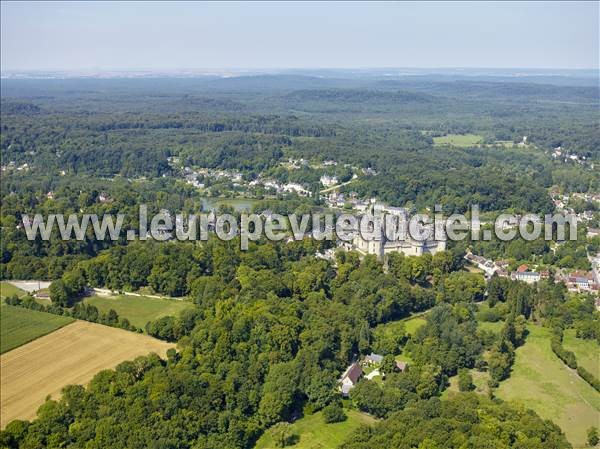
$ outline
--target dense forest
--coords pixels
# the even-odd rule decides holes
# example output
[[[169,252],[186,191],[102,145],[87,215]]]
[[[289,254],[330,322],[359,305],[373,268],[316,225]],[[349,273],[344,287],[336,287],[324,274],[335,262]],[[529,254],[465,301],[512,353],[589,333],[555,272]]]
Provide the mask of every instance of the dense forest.
[[[552,160],[546,153],[556,147],[598,161],[597,108],[598,88],[515,83],[405,81],[348,83],[331,79],[319,88],[298,89],[318,85],[312,78],[287,80],[276,77],[250,77],[237,80],[141,80],[135,81],[105,80],[7,80],[3,82],[1,144],[3,163],[29,164],[28,171],[37,177],[80,176],[112,177],[118,175],[130,178],[165,176],[173,174],[166,158],[180,156],[187,164],[210,168],[239,169],[251,178],[262,171],[267,175],[281,162],[291,157],[318,160],[332,159],[361,168],[374,168],[379,176],[364,177],[350,188],[362,195],[378,195],[381,199],[399,205],[411,201],[422,207],[437,201],[445,204],[449,210],[464,210],[467,203],[479,202],[484,210],[523,209],[549,210],[543,189],[555,185],[574,192],[598,188],[598,171]],[[468,133],[480,134],[488,146],[459,148],[433,146],[432,136]],[[532,145],[525,148],[493,147],[494,141],[520,141],[524,135]]]

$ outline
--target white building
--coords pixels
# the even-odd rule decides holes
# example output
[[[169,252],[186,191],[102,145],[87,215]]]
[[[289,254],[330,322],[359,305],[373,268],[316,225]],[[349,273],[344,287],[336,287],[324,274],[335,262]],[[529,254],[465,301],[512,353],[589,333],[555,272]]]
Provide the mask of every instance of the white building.
[[[338,180],[336,176],[322,175],[320,179],[321,184],[325,187],[329,187],[338,184]]]
[[[529,284],[532,284],[540,281],[541,277],[540,273],[536,272],[531,272],[527,271],[521,272],[518,271],[516,272],[511,273],[511,279],[513,280],[517,280],[525,282]]]
[[[464,257],[466,260],[475,265],[479,268],[485,273],[487,277],[491,277],[495,273],[500,270],[500,267],[493,262],[493,261],[477,255],[473,254],[469,251]]]
[[[283,186],[283,190],[286,192],[293,192],[298,194],[302,196],[310,196],[310,192],[301,185],[296,183],[288,183]]]
[[[362,374],[362,369],[359,364],[360,363],[355,362],[346,369],[339,381],[339,389],[342,393],[343,396],[348,396],[350,390],[354,388]]]

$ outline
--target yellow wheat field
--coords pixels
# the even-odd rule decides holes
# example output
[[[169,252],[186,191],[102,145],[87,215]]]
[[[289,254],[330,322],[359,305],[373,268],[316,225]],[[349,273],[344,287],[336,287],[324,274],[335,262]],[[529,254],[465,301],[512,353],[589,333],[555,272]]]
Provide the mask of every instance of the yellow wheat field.
[[[154,352],[164,357],[167,350],[174,345],[141,334],[83,321],[77,321],[49,334],[8,352],[0,356],[0,427],[4,428],[13,419],[32,419],[49,394],[56,399],[64,386],[71,384],[87,384],[98,371],[114,367],[123,361]]]

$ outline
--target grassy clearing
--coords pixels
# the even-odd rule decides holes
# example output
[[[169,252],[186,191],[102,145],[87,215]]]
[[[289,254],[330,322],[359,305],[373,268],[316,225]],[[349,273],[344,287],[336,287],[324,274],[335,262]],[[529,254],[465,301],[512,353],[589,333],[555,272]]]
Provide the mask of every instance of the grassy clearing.
[[[136,327],[144,328],[147,322],[152,321],[165,316],[177,316],[182,310],[192,307],[191,303],[187,301],[126,295],[110,296],[99,296],[86,297],[85,303],[93,305],[98,308],[99,312],[105,313],[112,309],[116,311],[120,317],[127,318]]]
[[[501,146],[507,148],[512,148],[516,146],[514,142],[510,140],[497,140],[491,145],[494,146]]]
[[[536,411],[543,418],[550,419],[560,426],[574,447],[586,447],[586,432],[589,427],[596,425],[600,422],[600,394],[579,377],[574,371],[567,368],[552,352],[550,346],[550,329],[529,326],[530,332],[524,345],[516,350],[516,358],[510,378],[502,382],[496,392],[497,397],[505,400],[517,402]]]
[[[426,323],[426,319],[422,317],[416,317],[408,319],[404,322],[406,331],[409,334],[414,335],[418,328],[422,326]]]
[[[587,340],[576,338],[574,329],[569,329],[564,332],[563,345],[564,348],[574,353],[576,357],[578,365],[580,365],[593,374],[598,378],[600,378],[600,345],[594,340]]]
[[[308,416],[302,418],[292,424],[291,429],[293,434],[299,437],[297,443],[288,447],[296,449],[332,449],[337,447],[347,439],[349,434],[364,424],[370,425],[375,422],[374,418],[353,410],[345,410],[348,417],[346,421],[339,423],[327,424],[325,423],[321,412]],[[254,449],[275,449],[276,446],[268,431],[257,442]]]
[[[37,338],[50,333],[61,327],[74,321],[72,318],[60,316],[28,309],[1,304],[0,307],[0,353],[4,353],[8,351],[31,341]]]
[[[487,322],[479,321],[478,324],[478,328],[484,330],[493,331],[491,332],[499,333],[502,329],[504,325],[504,321],[492,322]]]
[[[447,134],[449,135],[438,137],[433,137],[434,145],[438,146],[447,145],[458,147],[469,147],[478,145],[483,142],[483,137],[479,135],[471,134],[466,134],[462,135],[456,134]]]
[[[383,337],[394,334],[409,334],[414,335],[417,329],[426,323],[426,320],[422,315],[412,317],[390,322],[376,326],[374,330],[375,335]]]
[[[0,282],[0,298],[5,298],[13,296],[15,294],[20,297],[25,295],[27,293],[23,290],[22,290],[7,282],[3,281],[4,282]]]
[[[384,338],[388,336],[399,335],[404,335],[406,332],[406,325],[404,320],[400,320],[398,321],[394,321],[379,325],[374,328],[373,332],[376,338]]]
[[[482,394],[487,396],[489,388],[488,386],[488,382],[490,379],[488,372],[481,372],[474,369],[470,369],[469,372],[473,379],[473,384],[475,387],[474,391],[477,393]],[[458,375],[450,377],[449,380],[450,386],[442,393],[442,397],[447,397],[453,394],[459,393],[458,382]]]
[[[415,316],[395,321],[390,322],[376,326],[373,332],[376,339],[383,339],[387,337],[399,335],[414,335],[417,330],[426,323],[426,319],[424,318],[423,313]]]

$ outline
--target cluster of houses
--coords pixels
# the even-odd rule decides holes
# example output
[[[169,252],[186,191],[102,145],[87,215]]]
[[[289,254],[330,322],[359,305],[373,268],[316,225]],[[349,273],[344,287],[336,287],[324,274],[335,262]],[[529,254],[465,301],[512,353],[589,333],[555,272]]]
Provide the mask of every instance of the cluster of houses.
[[[575,163],[582,165],[586,164],[586,156],[580,156],[574,153],[571,153],[567,150],[565,150],[560,146],[554,148],[551,154],[551,157],[556,160],[561,162],[566,163],[570,162]],[[591,164],[591,168],[593,169],[593,164]]]
[[[295,193],[301,196],[308,197],[312,196],[311,192],[302,185],[298,183],[289,183],[283,184],[271,179],[265,179],[259,178],[248,183],[251,187],[262,186],[267,189],[273,190],[276,193]]]
[[[495,274],[504,277],[508,277],[507,269],[509,264],[505,261],[494,261],[467,251],[466,255],[464,257],[467,261],[476,266],[484,272],[486,278],[490,278]]]
[[[333,208],[343,208],[348,203],[358,201],[353,193],[348,195],[335,191],[330,192],[325,198],[325,203],[328,207]]]
[[[580,271],[568,272],[560,270],[555,274],[555,282],[563,282],[566,286],[568,291],[576,293],[600,293],[600,285],[596,266],[591,272]],[[531,284],[538,282],[543,279],[548,279],[550,276],[548,271],[530,271],[527,265],[520,265],[516,271],[511,273],[511,279],[525,282]]]
[[[296,170],[301,168],[305,166],[309,166],[310,165],[309,161],[302,158],[300,159],[296,159],[290,158],[287,162],[282,162],[279,164],[290,170]]]
[[[27,171],[31,168],[30,167],[28,163],[24,163],[20,165],[16,165],[16,161],[10,161],[9,163],[0,167],[2,172],[15,170],[18,171]]]
[[[279,163],[283,166],[288,169],[294,170],[309,166],[316,169],[320,168],[337,166],[338,165],[337,161],[333,160],[326,160],[321,163],[312,164],[307,160],[302,158],[298,159],[289,158],[287,161]]]
[[[182,172],[187,183],[197,188],[205,188],[205,183],[198,181],[199,176],[217,179],[225,179],[231,182],[234,187],[241,187],[245,186],[252,187],[262,186],[266,189],[272,190],[276,193],[295,193],[301,196],[310,197],[312,193],[302,185],[298,183],[288,183],[284,184],[270,179],[265,179],[259,178],[249,182],[244,181],[242,173],[234,170],[210,170],[206,168],[193,169],[189,167],[184,167]]]
[[[574,209],[570,205],[571,198],[572,199],[582,200],[589,203],[600,203],[600,194],[596,193],[574,193],[570,195],[564,195],[557,192],[551,192],[551,197],[557,212],[571,214],[576,216],[578,222],[588,222],[594,219],[594,210],[586,210],[582,212],[576,213]]]
[[[102,193],[99,193],[96,199],[99,203],[104,203],[112,201],[112,199],[109,194],[105,192],[100,192]],[[51,200],[55,200],[55,195],[54,191],[48,191],[45,195],[47,199]]]
[[[576,271],[571,273],[565,274],[558,277],[556,280],[564,282],[568,290],[572,292],[586,293],[587,292],[600,292],[600,286],[595,275],[595,271],[590,272]]]
[[[198,182],[198,177],[201,176],[217,179],[226,179],[232,182],[235,186],[239,186],[243,185],[243,177],[242,173],[234,170],[217,170],[205,168],[193,169],[191,167],[185,166],[183,170],[184,177],[188,183],[198,188],[203,188],[205,184]]]
[[[355,212],[361,214],[381,212],[390,213],[391,210],[405,210],[402,208],[395,208],[378,202],[377,198],[371,198],[367,200],[359,199],[357,192],[342,193],[335,191],[328,193],[325,199],[325,202],[328,207],[335,208],[343,208],[348,205]]]
[[[310,197],[312,194],[303,184],[291,182],[287,183],[282,183],[274,180],[261,177],[255,180],[248,182],[244,180],[241,172],[234,170],[211,169],[205,168],[192,168],[188,166],[181,167],[181,162],[179,157],[169,157],[168,162],[170,166],[182,171],[185,181],[189,184],[197,188],[205,188],[205,183],[199,181],[199,177],[219,179],[226,179],[232,182],[234,187],[251,187],[262,186],[277,193],[295,193],[301,196]],[[326,160],[317,164],[311,164],[307,159],[293,159],[291,158],[286,161],[279,163],[289,170],[295,170],[305,167],[310,167],[316,169],[327,169],[339,165],[335,160]],[[330,188],[339,185],[339,180],[337,176],[325,173],[320,178],[320,182],[324,188]],[[343,207],[344,201],[336,201],[330,206],[335,207]],[[359,168],[345,163],[344,166],[358,172]],[[372,169],[367,169],[369,174],[375,174]],[[355,172],[353,179],[358,177]]]
[[[530,270],[529,266],[525,264],[520,265],[516,271],[508,272],[508,261],[494,261],[467,251],[464,257],[469,263],[478,267],[485,273],[485,277],[488,279],[495,275],[502,277],[510,277],[510,279],[525,282],[529,284],[533,284],[543,279],[549,279],[550,274],[547,270],[536,271]],[[560,271],[555,275],[555,282],[564,282],[569,291],[581,293],[590,292],[600,292],[600,257],[593,260],[593,268],[591,272],[577,271],[568,273]]]
[[[373,353],[364,357],[362,361],[357,361],[351,364],[344,372],[338,381],[338,388],[342,395],[342,396],[347,397],[352,390],[363,376],[364,373],[363,368],[368,367],[376,367],[370,373],[364,376],[367,380],[371,380],[375,377],[382,375],[380,368],[384,357],[381,355]],[[402,361],[396,361],[395,364],[397,370],[403,372],[407,370],[408,364]]]

